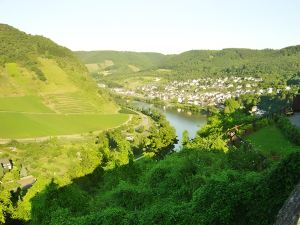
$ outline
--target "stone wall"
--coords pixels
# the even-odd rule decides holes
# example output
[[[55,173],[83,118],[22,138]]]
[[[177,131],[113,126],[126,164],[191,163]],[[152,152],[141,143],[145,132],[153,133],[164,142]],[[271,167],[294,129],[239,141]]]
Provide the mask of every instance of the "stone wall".
[[[284,204],[282,208],[280,210],[277,216],[277,219],[274,225],[300,225],[300,181],[298,184]]]

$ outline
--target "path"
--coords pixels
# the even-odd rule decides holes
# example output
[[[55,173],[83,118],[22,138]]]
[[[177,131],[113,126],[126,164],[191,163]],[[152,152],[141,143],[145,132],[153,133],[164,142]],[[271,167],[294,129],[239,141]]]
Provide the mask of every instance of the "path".
[[[140,156],[134,159],[133,161],[137,161],[145,157],[143,154],[142,156]]]
[[[293,116],[289,117],[289,119],[293,125],[294,124],[296,127],[300,128],[300,113],[295,113]]]

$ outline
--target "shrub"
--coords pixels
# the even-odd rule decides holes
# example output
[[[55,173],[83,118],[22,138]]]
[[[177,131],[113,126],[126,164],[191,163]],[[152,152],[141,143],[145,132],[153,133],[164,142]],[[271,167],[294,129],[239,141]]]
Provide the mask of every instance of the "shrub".
[[[285,117],[281,117],[277,120],[276,124],[278,128],[280,128],[283,133],[289,140],[297,145],[300,145],[300,129],[299,129],[295,126]]]

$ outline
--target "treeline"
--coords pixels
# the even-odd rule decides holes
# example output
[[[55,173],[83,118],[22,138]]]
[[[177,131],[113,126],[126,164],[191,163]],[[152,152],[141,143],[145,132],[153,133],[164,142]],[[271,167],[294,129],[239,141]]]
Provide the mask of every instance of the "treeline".
[[[276,82],[276,79],[280,79],[289,78],[300,70],[299,60],[300,56],[299,46],[294,46],[278,50],[267,49],[263,50],[239,49],[224,49],[219,51],[201,50],[197,50],[186,52],[169,58],[160,66],[162,67],[173,70],[175,74],[170,75],[174,79],[189,79],[198,77],[209,76],[250,76],[259,77]]]
[[[120,74],[120,75],[125,72],[128,73],[132,73],[136,72],[150,69],[155,68],[158,66],[165,56],[159,53],[143,52],[129,52],[107,51],[78,51],[74,52],[83,63],[88,64],[98,64],[100,70],[104,70],[109,71],[113,73]]]
[[[149,132],[147,136],[143,141],[143,152],[144,152],[148,155],[152,156],[156,156],[156,158],[162,158],[171,151],[173,150],[175,142],[176,144],[177,142],[176,135],[176,131],[174,127],[172,127],[163,114],[157,111],[148,109],[150,110],[142,110],[142,112],[146,115],[150,116],[154,121],[154,126],[151,126],[148,132]]]
[[[300,129],[298,128],[290,122],[288,118],[284,117],[279,117],[276,124],[280,128],[282,132],[289,140],[297,145],[300,145]]]
[[[237,76],[242,77],[246,76],[261,77],[268,83],[279,85],[285,84],[288,79],[290,84],[299,82],[300,62],[299,64],[300,54],[299,46],[291,46],[280,50],[266,49],[262,50],[242,49],[204,50],[195,50],[189,51],[176,55],[164,55],[158,54],[146,55],[142,53],[112,52],[108,51],[92,52],[75,52],[84,63],[98,63],[99,65],[106,60],[111,60],[117,63],[107,69],[115,74],[114,79],[121,79],[138,76],[160,76],[170,80],[180,80],[193,79],[201,77],[212,77]],[[129,69],[128,65],[135,65],[141,69],[141,71],[135,72]],[[102,77],[107,81],[111,80],[111,77]]]

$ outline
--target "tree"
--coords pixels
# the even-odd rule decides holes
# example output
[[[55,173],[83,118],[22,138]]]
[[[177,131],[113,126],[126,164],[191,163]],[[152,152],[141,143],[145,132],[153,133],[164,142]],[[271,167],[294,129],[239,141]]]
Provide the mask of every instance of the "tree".
[[[252,107],[257,105],[259,101],[259,97],[256,95],[251,95],[248,94],[240,96],[240,102],[244,107],[246,112],[249,112],[252,108]]]
[[[187,130],[184,130],[182,136],[182,145],[185,146],[189,141],[189,134]]]
[[[224,113],[229,114],[235,112],[239,107],[240,109],[240,105],[238,101],[233,98],[229,98],[231,99],[227,99],[225,102],[225,106]]]
[[[0,223],[4,223],[5,222],[5,218],[7,214],[12,212],[12,203],[10,199],[10,192],[7,190],[0,190]]]

